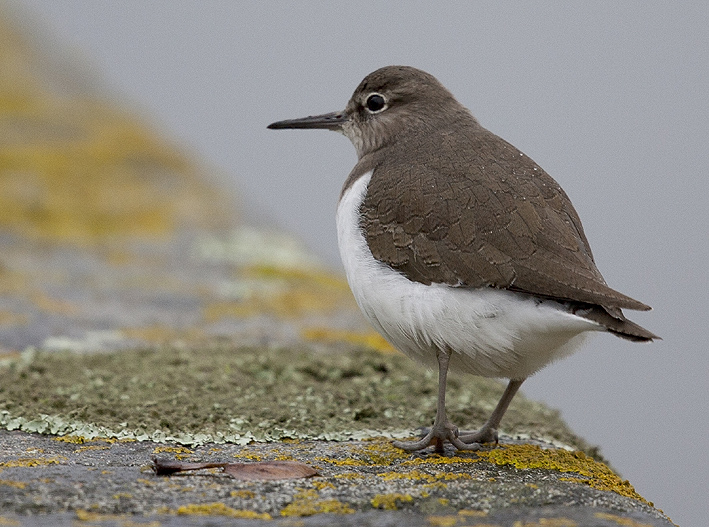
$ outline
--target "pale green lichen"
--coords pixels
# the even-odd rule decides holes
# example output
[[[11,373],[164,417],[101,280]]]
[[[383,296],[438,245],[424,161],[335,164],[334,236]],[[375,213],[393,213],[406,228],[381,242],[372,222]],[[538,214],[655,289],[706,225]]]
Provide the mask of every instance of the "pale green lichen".
[[[7,429],[94,439],[108,437],[196,445],[208,442],[246,444],[253,441],[279,441],[287,438],[336,440],[407,437],[414,428],[431,422],[435,407],[435,374],[399,354],[383,354],[372,349],[351,346],[326,355],[307,348],[236,347],[215,343],[198,349],[161,347],[154,349],[83,355],[65,352],[32,352],[8,367],[0,368],[0,426]],[[487,418],[484,408],[495,403],[504,388],[495,381],[470,377],[464,382],[451,377],[448,395],[449,414],[458,424],[473,427]],[[518,396],[510,406],[508,427],[523,430],[535,429],[542,436],[554,437],[568,444],[583,446],[565,426],[556,413]],[[332,461],[336,464],[390,464],[395,461],[421,463],[385,441],[376,441],[349,458]],[[428,463],[470,462],[473,456],[431,456]],[[279,400],[284,404],[253,404]]]

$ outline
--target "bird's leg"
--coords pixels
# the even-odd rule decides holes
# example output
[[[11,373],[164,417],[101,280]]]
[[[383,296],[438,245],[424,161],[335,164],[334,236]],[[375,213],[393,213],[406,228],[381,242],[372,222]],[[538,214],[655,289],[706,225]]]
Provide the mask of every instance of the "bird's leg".
[[[450,358],[451,351],[449,349],[437,351],[437,357],[439,369],[437,411],[433,426],[427,434],[421,440],[410,442],[394,441],[393,446],[409,451],[414,451],[424,449],[433,444],[436,452],[441,453],[444,451],[443,445],[445,440],[449,441],[457,448],[463,450],[476,450],[480,447],[476,444],[467,444],[461,441],[458,437],[458,428],[447,420],[445,405],[447,378],[447,374]]]
[[[502,418],[509,406],[509,405],[525,379],[521,380],[510,380],[504,392],[492,414],[484,425],[479,430],[472,432],[461,432],[458,439],[466,444],[476,444],[493,442],[497,443],[498,439],[498,434],[497,430]]]

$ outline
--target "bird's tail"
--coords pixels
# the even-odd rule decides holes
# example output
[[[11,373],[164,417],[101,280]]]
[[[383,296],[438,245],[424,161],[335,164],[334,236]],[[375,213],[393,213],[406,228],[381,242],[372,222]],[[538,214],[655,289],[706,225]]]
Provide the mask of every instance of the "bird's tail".
[[[587,305],[573,311],[575,314],[583,317],[598,323],[605,327],[609,332],[619,337],[636,342],[650,342],[654,340],[661,340],[661,338],[648,330],[633,322],[627,319],[619,308],[607,308],[600,306],[589,306]]]

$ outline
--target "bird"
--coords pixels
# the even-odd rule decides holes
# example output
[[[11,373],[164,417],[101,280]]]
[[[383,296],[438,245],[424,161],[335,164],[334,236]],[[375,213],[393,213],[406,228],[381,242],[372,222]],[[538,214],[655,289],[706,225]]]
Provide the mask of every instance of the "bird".
[[[271,123],[269,129],[322,129],[343,133],[354,145],[358,160],[344,182],[336,212],[338,245],[348,284],[365,318],[392,345],[410,357],[438,371],[438,395],[434,425],[418,440],[393,442],[396,447],[413,452],[432,447],[441,454],[447,442],[459,450],[478,450],[485,443],[498,443],[500,422],[523,381],[550,363],[573,353],[591,332],[604,332],[635,342],[650,342],[660,337],[626,318],[622,309],[646,311],[652,308],[609,287],[598,269],[576,210],[561,186],[527,155],[483,126],[433,75],[409,66],[385,66],[367,75],[358,85],[344,110]],[[447,419],[445,398],[448,371],[509,380],[490,418],[476,431],[464,432]]]

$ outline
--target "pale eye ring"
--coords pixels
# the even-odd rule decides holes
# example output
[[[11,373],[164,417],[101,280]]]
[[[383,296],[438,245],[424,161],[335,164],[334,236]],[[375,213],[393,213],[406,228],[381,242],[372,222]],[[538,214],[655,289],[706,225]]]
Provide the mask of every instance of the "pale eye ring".
[[[387,108],[387,102],[385,98],[381,94],[377,93],[371,93],[367,98],[365,102],[365,106],[368,112],[374,114],[379,113],[383,111]]]

